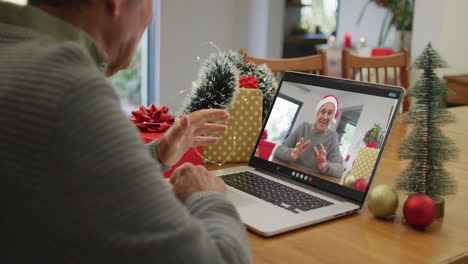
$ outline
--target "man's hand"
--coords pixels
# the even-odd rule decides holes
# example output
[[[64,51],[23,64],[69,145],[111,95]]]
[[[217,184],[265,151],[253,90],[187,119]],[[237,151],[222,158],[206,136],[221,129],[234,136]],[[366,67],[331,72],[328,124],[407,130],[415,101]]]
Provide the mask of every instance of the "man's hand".
[[[327,164],[326,157],[327,153],[322,144],[320,144],[320,154],[318,151],[316,147],[314,147],[315,161],[317,166],[320,171],[320,172],[324,172],[326,168]]]
[[[166,166],[170,167],[176,164],[187,150],[191,147],[210,145],[218,143],[218,138],[214,137],[200,136],[203,134],[224,132],[228,129],[226,125],[213,124],[210,122],[225,121],[229,119],[229,115],[225,110],[219,109],[205,109],[194,112],[189,115],[185,115],[174,124],[157,142],[157,149],[160,162]]]
[[[174,170],[170,179],[169,183],[172,184],[172,189],[177,197],[183,202],[195,193],[203,191],[215,191],[224,194],[226,190],[224,181],[207,171],[204,167],[200,165],[196,166],[190,163],[185,163]]]
[[[301,137],[300,142],[297,143],[295,147],[291,153],[291,161],[296,161],[303,153],[307,147],[310,143],[312,141],[308,140],[306,141],[304,145],[304,141],[303,137]]]

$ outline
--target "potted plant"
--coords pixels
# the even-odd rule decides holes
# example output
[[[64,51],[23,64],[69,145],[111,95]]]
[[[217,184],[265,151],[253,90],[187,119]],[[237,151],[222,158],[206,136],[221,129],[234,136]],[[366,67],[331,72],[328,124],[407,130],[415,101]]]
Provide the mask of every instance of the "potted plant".
[[[397,31],[399,31],[400,47],[398,48],[410,48],[405,45],[406,32],[410,32],[412,28],[414,0],[370,0],[362,7],[358,21],[358,25],[360,23],[365,12],[369,4],[373,3],[379,6],[384,7],[387,9],[386,13],[384,17],[383,22],[380,29],[378,46],[382,46],[385,42],[392,26],[396,27]]]

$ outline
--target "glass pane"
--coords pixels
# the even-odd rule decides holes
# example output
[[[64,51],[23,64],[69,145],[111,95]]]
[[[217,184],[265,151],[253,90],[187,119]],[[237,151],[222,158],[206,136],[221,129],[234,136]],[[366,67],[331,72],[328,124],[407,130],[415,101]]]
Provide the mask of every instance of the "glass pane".
[[[348,122],[345,127],[344,132],[344,134],[341,139],[340,144],[340,150],[343,157],[346,158],[347,153],[348,155],[348,150],[352,142],[352,141],[356,127],[355,125]]]
[[[10,2],[21,5],[25,5],[27,2],[27,0],[5,0],[6,2]]]
[[[310,29],[311,32],[327,34],[328,35],[332,34],[336,34],[337,11],[338,5],[338,0],[320,0],[314,1],[306,0],[302,0],[302,4],[307,6],[301,8],[301,15],[300,22],[301,28],[305,28]]]
[[[125,70],[120,71],[109,79],[113,85],[120,95],[122,112],[123,111],[127,116],[131,116],[131,111],[138,110],[141,103],[142,77],[142,46],[141,41],[135,53],[131,65]]]
[[[277,144],[281,144],[284,140],[291,126],[295,116],[296,112],[298,111],[299,105],[287,100],[277,96],[277,99],[272,110],[267,124],[265,129],[267,130],[268,136],[267,140]]]

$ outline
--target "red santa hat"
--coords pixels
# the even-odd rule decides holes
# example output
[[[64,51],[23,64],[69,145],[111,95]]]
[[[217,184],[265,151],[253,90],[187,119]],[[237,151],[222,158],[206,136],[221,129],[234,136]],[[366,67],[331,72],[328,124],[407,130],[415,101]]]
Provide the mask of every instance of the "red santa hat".
[[[332,124],[335,124],[336,122],[336,118],[337,118],[339,114],[338,107],[338,99],[333,95],[327,95],[321,99],[317,105],[315,114],[317,117],[317,114],[320,109],[323,105],[327,103],[331,103],[334,105],[335,111],[334,117],[332,120]]]

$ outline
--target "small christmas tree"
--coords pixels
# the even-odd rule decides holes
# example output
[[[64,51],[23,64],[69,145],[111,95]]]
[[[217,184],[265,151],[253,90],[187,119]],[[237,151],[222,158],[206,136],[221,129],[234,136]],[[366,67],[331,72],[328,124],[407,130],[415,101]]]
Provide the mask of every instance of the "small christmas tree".
[[[429,43],[423,52],[416,60],[415,64],[416,68],[424,70],[422,75],[415,85],[409,90],[407,95],[413,98],[411,111],[405,114],[404,123],[412,125],[410,133],[403,143],[400,152],[400,158],[411,160],[410,164],[401,174],[397,182],[397,189],[411,193],[423,193],[429,196],[434,200],[438,200],[445,195],[454,194],[456,190],[456,185],[454,180],[443,167],[443,162],[451,160],[455,158],[457,149],[450,139],[443,134],[439,126],[444,124],[453,123],[455,118],[446,110],[442,99],[450,95],[450,91],[436,74],[434,70],[438,68],[448,67],[445,62]]]

